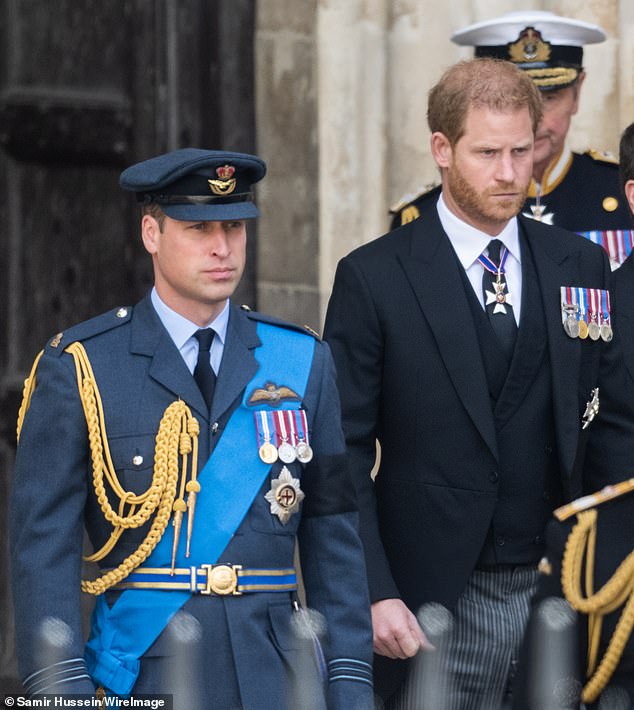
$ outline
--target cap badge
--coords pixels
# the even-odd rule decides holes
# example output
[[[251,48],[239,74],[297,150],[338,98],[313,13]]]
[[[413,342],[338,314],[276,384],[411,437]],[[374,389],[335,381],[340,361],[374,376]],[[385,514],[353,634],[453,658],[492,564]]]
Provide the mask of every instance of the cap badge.
[[[226,195],[230,194],[235,190],[236,184],[236,180],[233,176],[235,172],[235,167],[227,165],[216,168],[216,175],[218,179],[209,179],[208,183],[212,192],[216,195]]]
[[[298,512],[300,504],[305,496],[304,492],[300,489],[300,483],[299,479],[292,476],[288,468],[284,466],[280,474],[279,478],[272,479],[271,488],[264,496],[270,505],[272,514],[277,515],[282,524],[286,524],[289,520],[292,514]]]
[[[508,48],[510,60],[517,63],[532,62],[545,62],[549,60],[551,55],[551,45],[542,39],[540,32],[531,27],[528,27],[520,33],[518,40],[514,43],[509,43]]]

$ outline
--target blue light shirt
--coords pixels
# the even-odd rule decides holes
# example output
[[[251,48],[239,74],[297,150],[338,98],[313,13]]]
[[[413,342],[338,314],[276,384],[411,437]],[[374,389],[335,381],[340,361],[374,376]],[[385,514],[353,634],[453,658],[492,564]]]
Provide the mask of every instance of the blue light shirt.
[[[152,304],[160,319],[179,351],[191,373],[193,374],[198,355],[199,345],[193,334],[201,328],[196,324],[190,321],[166,305],[159,296],[155,287],[151,292],[151,298]],[[210,354],[211,367],[217,375],[219,371],[225,344],[229,317],[229,302],[228,298],[222,312],[211,322],[204,327],[212,327],[216,334],[212,343]]]

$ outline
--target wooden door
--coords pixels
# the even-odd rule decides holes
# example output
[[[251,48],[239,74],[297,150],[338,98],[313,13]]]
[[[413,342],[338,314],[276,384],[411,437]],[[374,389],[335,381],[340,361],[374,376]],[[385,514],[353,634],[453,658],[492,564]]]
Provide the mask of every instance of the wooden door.
[[[136,302],[151,284],[151,263],[141,246],[134,198],[118,188],[118,175],[124,166],[167,150],[188,146],[254,151],[253,82],[254,0],[231,0],[230,4],[206,0],[0,0],[0,470],[0,610],[0,691],[18,690],[8,578],[7,505],[15,446],[15,424],[23,383],[34,357],[51,335],[79,321],[113,307]],[[238,298],[254,303],[254,249]]]

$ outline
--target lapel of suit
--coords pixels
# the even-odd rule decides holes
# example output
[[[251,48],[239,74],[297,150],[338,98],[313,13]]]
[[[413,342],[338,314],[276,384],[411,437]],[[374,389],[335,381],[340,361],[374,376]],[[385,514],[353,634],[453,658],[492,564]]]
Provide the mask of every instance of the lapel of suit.
[[[231,308],[222,360],[218,374],[211,410],[211,421],[216,421],[233,403],[256,373],[259,367],[254,351],[261,343],[256,330],[257,324],[238,308],[231,304]]]
[[[461,266],[442,227],[434,204],[424,212],[421,219],[411,223],[409,253],[405,247],[399,254],[398,258],[412,288],[422,311],[431,328],[442,358],[460,398],[478,430],[494,456],[498,455],[496,435],[487,382],[475,327],[460,273]]]
[[[148,371],[149,376],[174,394],[175,398],[180,398],[196,411],[198,416],[206,419],[208,415],[206,403],[198,387],[175,344],[161,322],[153,307],[149,295],[135,307],[133,316],[130,348],[132,353],[149,357],[151,361]]]
[[[548,340],[546,330],[544,309],[542,303],[542,298],[530,247],[522,232],[520,238],[522,258],[521,321],[517,336],[517,340],[507,378],[494,410],[494,415],[497,428],[501,430],[525,399],[527,393],[532,386],[535,378],[542,366]]]
[[[567,337],[562,324],[560,286],[584,286],[579,281],[579,252],[572,251],[541,225],[536,225],[532,220],[520,217],[520,223],[529,242],[535,265],[542,295],[548,338],[548,344],[552,373],[552,385],[556,433],[562,467],[567,476],[571,473],[576,455],[579,427],[578,404],[578,387],[581,351],[581,341]]]

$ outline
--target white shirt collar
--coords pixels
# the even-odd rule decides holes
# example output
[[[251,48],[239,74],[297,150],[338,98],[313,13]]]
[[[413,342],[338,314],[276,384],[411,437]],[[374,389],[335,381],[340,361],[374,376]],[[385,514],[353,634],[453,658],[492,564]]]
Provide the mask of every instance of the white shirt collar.
[[[437,204],[437,210],[442,225],[465,271],[471,267],[485,250],[492,238],[498,239],[505,245],[517,262],[521,264],[521,257],[519,244],[518,225],[516,218],[512,218],[498,235],[494,237],[481,231],[465,222],[452,213],[447,206],[441,192]]]
[[[158,294],[154,286],[151,292],[151,301],[161,321],[179,350],[180,351],[186,343],[200,327],[196,324],[190,321],[166,305],[161,299]],[[221,313],[205,327],[212,327],[223,345],[225,343],[229,317],[229,300],[228,298]]]

